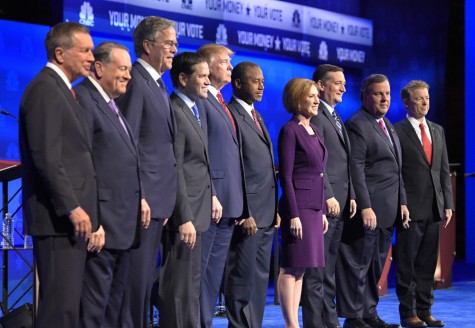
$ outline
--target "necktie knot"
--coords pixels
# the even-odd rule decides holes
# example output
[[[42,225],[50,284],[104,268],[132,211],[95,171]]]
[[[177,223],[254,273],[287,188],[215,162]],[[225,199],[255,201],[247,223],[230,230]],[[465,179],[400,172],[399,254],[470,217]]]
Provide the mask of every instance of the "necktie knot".
[[[161,77],[157,79],[157,82],[161,89],[165,91],[168,95],[168,91],[166,85],[164,83],[162,78]]]
[[[220,103],[222,106],[225,112],[229,118],[231,122],[235,133],[236,133],[236,125],[234,121],[234,119],[226,104],[222,95],[219,91],[217,94],[217,98]]]
[[[342,124],[338,116],[337,115],[335,110],[333,110],[332,114],[331,114],[339,131],[340,135],[343,135],[343,129]]]
[[[262,134],[263,132],[263,130],[261,125],[258,119],[256,110],[252,107],[251,111],[253,119],[256,125],[260,131]]]

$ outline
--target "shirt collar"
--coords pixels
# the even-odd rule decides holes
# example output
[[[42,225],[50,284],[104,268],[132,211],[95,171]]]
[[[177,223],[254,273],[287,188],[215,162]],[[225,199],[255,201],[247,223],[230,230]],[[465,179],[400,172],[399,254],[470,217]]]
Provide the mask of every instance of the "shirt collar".
[[[320,99],[320,102],[323,103],[324,106],[329,110],[330,114],[333,114],[334,108],[324,101],[325,100]]]
[[[66,75],[59,67],[59,66],[51,62],[49,62],[45,65],[48,67],[52,69],[57,73],[67,86],[70,90],[72,87],[71,83]]]
[[[253,104],[249,104],[233,95],[233,97],[246,111],[251,117],[253,117],[252,112],[251,112],[253,108]]]
[[[96,87],[98,91],[102,96],[106,102],[108,104],[111,99],[107,94],[102,87],[95,79],[90,76],[88,76],[89,81]]]
[[[423,124],[426,130],[428,129],[428,125],[426,120],[425,117],[424,117],[422,122],[421,122],[413,117],[412,117],[407,114],[406,113],[406,117],[414,128],[414,129],[419,130],[420,128],[420,123],[424,123]]]
[[[156,82],[161,76],[156,70],[155,68],[154,68],[147,62],[141,58],[139,58],[138,57],[137,62],[141,64],[145,69],[152,77]]]
[[[221,92],[218,90],[213,86],[212,85],[208,85],[208,92],[209,90],[211,94],[216,97],[217,100],[217,96],[218,92]]]
[[[178,89],[174,89],[174,91],[185,103],[190,109],[195,105],[195,102],[193,101],[187,96],[179,90]]]

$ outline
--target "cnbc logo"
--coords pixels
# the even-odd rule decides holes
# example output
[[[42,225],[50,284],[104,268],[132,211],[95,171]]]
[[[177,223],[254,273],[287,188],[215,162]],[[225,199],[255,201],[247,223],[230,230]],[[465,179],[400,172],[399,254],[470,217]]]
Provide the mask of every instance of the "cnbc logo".
[[[79,22],[84,25],[87,26],[93,27],[94,25],[94,18],[93,9],[90,3],[86,1],[81,5],[79,16]]]

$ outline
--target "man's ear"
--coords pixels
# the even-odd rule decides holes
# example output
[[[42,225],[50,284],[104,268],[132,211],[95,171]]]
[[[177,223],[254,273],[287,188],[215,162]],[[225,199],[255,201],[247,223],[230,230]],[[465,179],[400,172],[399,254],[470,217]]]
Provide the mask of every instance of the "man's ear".
[[[242,84],[241,83],[240,79],[235,79],[233,82],[234,86],[238,89],[241,89]]]
[[[99,61],[95,61],[93,65],[94,65],[95,74],[98,79],[100,79],[103,75],[104,69],[104,65],[103,63]]]
[[[148,40],[143,40],[142,47],[143,45],[144,52],[145,54],[150,55],[150,50],[151,42]]]
[[[325,85],[323,81],[322,80],[318,80],[316,83],[318,91],[323,92],[325,88]]]
[[[179,82],[182,87],[186,87],[188,78],[187,77],[185,73],[181,72],[178,77]]]
[[[60,64],[63,64],[64,62],[64,49],[60,47],[56,47],[54,51],[54,57],[56,62]]]

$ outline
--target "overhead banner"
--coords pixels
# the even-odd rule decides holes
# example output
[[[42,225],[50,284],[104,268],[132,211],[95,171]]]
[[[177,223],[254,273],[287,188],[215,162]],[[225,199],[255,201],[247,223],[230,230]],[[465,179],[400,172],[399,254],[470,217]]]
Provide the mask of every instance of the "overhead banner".
[[[371,20],[332,12],[281,1],[221,0],[98,0],[91,1],[76,0],[64,0],[64,21],[76,21],[90,27],[93,31],[123,37],[132,38],[133,31],[143,18],[152,15],[162,16],[175,21],[179,42],[183,44],[198,45],[211,42],[226,45],[235,50],[244,49],[254,52],[262,52],[274,55],[298,58],[300,62],[314,63],[323,61],[348,66],[363,66],[368,61],[373,41],[373,25]]]

